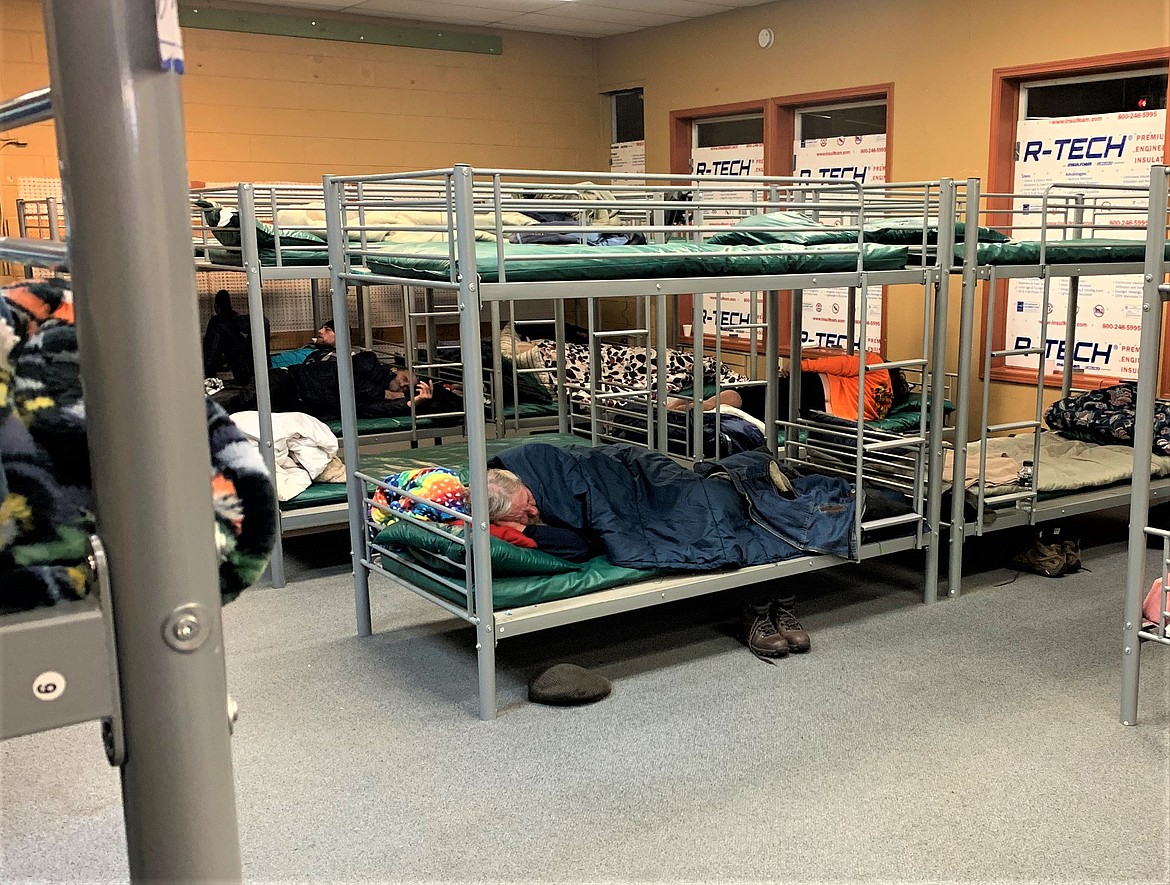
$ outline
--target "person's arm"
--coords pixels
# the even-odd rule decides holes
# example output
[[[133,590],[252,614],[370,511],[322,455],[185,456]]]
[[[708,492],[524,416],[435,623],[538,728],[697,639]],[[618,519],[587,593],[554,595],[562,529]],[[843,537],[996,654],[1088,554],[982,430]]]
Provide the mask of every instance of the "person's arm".
[[[859,364],[857,356],[842,355],[840,356],[826,356],[801,360],[801,371],[846,377],[857,377],[859,373],[858,368]]]
[[[534,541],[537,549],[550,554],[575,563],[583,563],[594,557],[594,548],[587,538],[573,530],[565,528],[539,524],[524,526],[523,531],[524,536]]]

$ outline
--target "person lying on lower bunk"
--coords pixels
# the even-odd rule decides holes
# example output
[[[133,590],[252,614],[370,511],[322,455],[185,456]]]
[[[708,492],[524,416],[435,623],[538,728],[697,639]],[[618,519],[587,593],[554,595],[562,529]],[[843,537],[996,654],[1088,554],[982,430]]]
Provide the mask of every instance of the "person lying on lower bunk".
[[[909,390],[901,370],[874,369],[866,372],[863,398],[859,404],[860,356],[834,351],[818,351],[816,355],[801,360],[800,385],[801,414],[806,417],[814,412],[823,412],[844,420],[857,421],[859,406],[864,420],[869,421],[885,417],[894,403],[906,398]],[[765,420],[766,384],[725,389],[703,402],[703,411],[710,411],[720,404],[738,409],[761,421]],[[788,368],[780,370],[777,414],[780,419],[787,417],[791,379]],[[690,409],[691,400],[671,397],[668,401],[668,409]],[[866,366],[885,362],[878,352],[865,352]]]
[[[410,373],[402,366],[382,363],[373,351],[361,351],[354,354],[352,360],[354,387],[358,418],[383,418],[409,415],[413,407],[418,415],[462,411],[462,400],[447,383],[424,379]],[[337,420],[341,413],[338,383],[338,365],[335,358],[304,363],[270,371],[270,387],[273,411],[303,412],[323,420]]]
[[[717,462],[703,462],[688,470],[664,454],[626,445],[561,447],[531,442],[508,450],[489,461],[489,519],[498,529],[493,533],[515,532],[542,549],[542,527],[569,530],[549,543],[603,550],[613,564],[629,568],[681,571],[708,571],[777,562],[812,552],[855,559],[855,488],[843,477],[800,473],[776,462],[768,451],[742,452]],[[810,648],[810,640],[791,612],[791,600],[770,595],[751,598],[744,611],[748,646],[756,654],[770,659]],[[867,518],[910,512],[908,506],[877,493],[865,493]]]

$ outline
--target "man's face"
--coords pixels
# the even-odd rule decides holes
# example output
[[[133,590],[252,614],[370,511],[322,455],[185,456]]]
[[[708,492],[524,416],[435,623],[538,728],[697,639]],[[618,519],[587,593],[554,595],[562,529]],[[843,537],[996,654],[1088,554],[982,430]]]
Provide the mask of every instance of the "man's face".
[[[319,345],[334,347],[336,346],[336,335],[334,330],[328,327],[324,326],[317,330],[316,340]]]
[[[393,392],[399,392],[408,395],[414,386],[411,382],[411,376],[405,369],[399,368],[394,370],[394,373],[387,386],[387,389]]]
[[[526,486],[522,486],[513,493],[511,506],[508,512],[502,517],[502,521],[517,523],[523,525],[529,525],[535,523],[539,518],[539,511],[531,491]]]

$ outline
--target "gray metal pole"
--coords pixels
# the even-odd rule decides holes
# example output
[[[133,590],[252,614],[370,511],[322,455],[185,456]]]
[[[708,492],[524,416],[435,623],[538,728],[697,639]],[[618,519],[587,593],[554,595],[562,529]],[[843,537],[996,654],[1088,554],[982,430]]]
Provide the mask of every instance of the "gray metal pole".
[[[226,702],[226,683],[195,290],[180,91],[176,75],[161,71],[155,5],[151,0],[47,0],[45,10],[58,144],[72,222],[71,255],[82,373],[86,380],[88,431],[99,527],[109,556],[127,754],[122,780],[130,875],[135,880],[187,882],[240,881],[241,870]]]
[[[929,535],[926,556],[926,573],[924,587],[924,604],[937,602],[941,549],[941,491],[945,413],[944,409],[950,278],[954,249],[956,189],[953,179],[941,179],[939,187],[939,212],[937,250],[939,273],[935,287],[934,320],[931,342],[928,409],[929,413],[928,477],[927,526]],[[956,430],[956,449],[962,443]],[[960,360],[962,360],[962,335],[960,335]]]
[[[467,447],[469,456],[472,529],[468,537],[474,585],[474,598],[477,621],[477,648],[479,687],[479,716],[483,721],[496,717],[496,688],[494,611],[486,483],[486,432],[482,416],[484,411],[480,341],[480,298],[473,228],[473,183],[471,166],[455,165],[453,186],[456,228],[459,233],[456,245],[460,276],[459,287],[460,338],[464,361],[464,392],[467,420]],[[593,373],[593,383],[597,382],[598,374]]]
[[[1125,725],[1136,725],[1139,687],[1141,610],[1145,586],[1145,529],[1149,521],[1150,464],[1153,438],[1154,408],[1158,378],[1160,346],[1162,329],[1163,297],[1159,290],[1166,272],[1164,256],[1168,190],[1167,166],[1154,166],[1151,170],[1145,267],[1143,282],[1143,310],[1139,352],[1143,355],[1139,371],[1135,407],[1134,450],[1123,636],[1121,722]]]
[[[352,349],[347,306],[347,283],[339,276],[349,268],[340,194],[331,176],[325,176],[323,180],[335,331],[342,427],[342,439],[347,479],[348,518],[355,589],[355,614],[359,636],[370,636],[372,631],[368,578],[368,572],[362,562],[366,555],[364,482],[354,474],[360,469],[359,445],[352,362]]]
[[[957,364],[958,387],[953,464],[947,592],[952,599],[961,593],[963,546],[965,539],[965,476],[969,431],[970,388],[972,376],[971,366],[973,347],[975,303],[977,295],[975,271],[978,261],[978,225],[980,198],[980,179],[968,179],[965,192],[966,210]],[[943,415],[943,377],[937,389],[932,382],[931,417],[932,433],[937,427],[940,453],[942,423],[936,424],[935,401],[939,401],[939,415]],[[940,219],[940,262],[945,261],[942,251],[942,224]],[[948,277],[947,264],[941,264],[943,279]],[[941,460],[940,473],[930,472],[929,477],[941,476]],[[945,358],[935,360],[941,366]]]
[[[1066,327],[1064,341],[1064,362],[1062,374],[1062,398],[1067,398],[1071,392],[1075,359],[1077,328],[1077,312],[1080,278],[1075,276],[1069,279],[1066,312]],[[1071,231],[1073,238],[1079,238],[1083,231],[1085,204],[1085,194],[1079,193],[1074,196],[1073,225]]]
[[[252,353],[254,367],[259,449],[271,477],[276,477],[276,472],[271,397],[268,369],[269,361],[264,324],[261,276],[261,263],[257,238],[254,186],[245,183],[238,186],[238,200],[241,252],[246,278]],[[274,482],[273,493],[278,522],[276,541],[270,559],[270,576],[272,587],[279,589],[286,585],[283,552],[283,537],[280,523],[280,510]]]

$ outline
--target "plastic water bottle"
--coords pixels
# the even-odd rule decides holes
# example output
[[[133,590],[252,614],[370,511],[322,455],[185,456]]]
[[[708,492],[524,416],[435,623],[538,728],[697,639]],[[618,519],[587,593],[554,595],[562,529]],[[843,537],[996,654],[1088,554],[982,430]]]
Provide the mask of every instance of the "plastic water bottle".
[[[1031,487],[1033,482],[1034,472],[1034,466],[1032,460],[1024,460],[1018,474],[1018,484],[1023,487]]]

